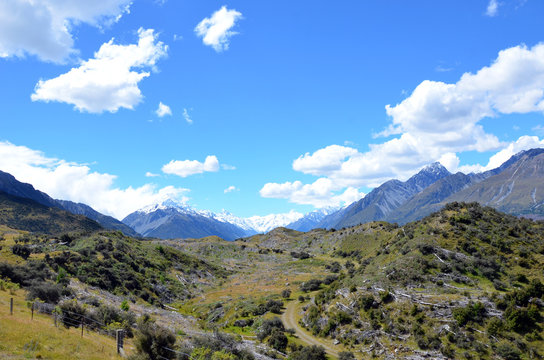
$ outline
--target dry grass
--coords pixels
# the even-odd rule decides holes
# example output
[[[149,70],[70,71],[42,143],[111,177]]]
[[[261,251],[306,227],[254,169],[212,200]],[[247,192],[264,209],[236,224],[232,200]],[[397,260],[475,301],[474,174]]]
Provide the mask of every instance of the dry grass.
[[[75,359],[88,360],[121,359],[116,352],[115,339],[94,333],[85,331],[83,338],[79,329],[67,329],[60,325],[56,329],[50,316],[35,313],[31,321],[31,312],[24,298],[24,292],[18,289],[13,296],[7,291],[0,291],[0,358],[5,359]],[[9,309],[10,296],[14,298],[14,314],[10,316]]]

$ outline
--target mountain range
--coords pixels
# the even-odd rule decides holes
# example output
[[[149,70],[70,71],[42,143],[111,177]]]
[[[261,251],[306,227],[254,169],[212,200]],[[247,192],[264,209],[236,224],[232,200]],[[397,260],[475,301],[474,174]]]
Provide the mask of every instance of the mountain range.
[[[218,213],[196,209],[171,199],[166,199],[131,213],[121,221],[98,212],[84,204],[63,200],[57,200],[27,184],[18,181],[10,174],[0,171],[0,191],[10,196],[3,201],[13,208],[13,202],[17,199],[28,199],[46,208],[60,209],[76,215],[82,215],[97,222],[103,228],[121,231],[127,235],[162,238],[200,238],[213,235],[230,240],[267,232],[280,226],[299,231],[309,231],[316,228],[338,229],[378,220],[402,224],[423,218],[451,202],[478,202],[513,215],[540,218],[544,217],[544,149],[532,149],[516,154],[498,168],[480,173],[464,174],[460,172],[452,174],[439,163],[430,164],[405,181],[391,180],[374,189],[363,198],[343,208],[325,208],[316,210],[304,215],[297,212],[240,218],[226,211]],[[28,209],[29,203],[19,209]],[[37,227],[34,223],[32,232]],[[42,208],[39,213],[44,213]]]
[[[227,240],[232,240],[260,233],[265,233],[277,227],[281,227],[301,218],[302,214],[295,212],[284,214],[273,214],[265,216],[255,216],[247,218],[240,218],[226,211],[217,214],[207,210],[198,210],[169,198],[159,203],[151,205],[130,214],[121,221],[144,236],[166,239],[171,238],[198,238],[215,235]]]
[[[377,220],[382,220],[402,224],[420,219],[442,208],[445,204],[456,201],[476,202],[493,207],[501,211],[514,215],[534,216],[538,217],[544,215],[544,209],[542,205],[544,201],[544,149],[534,149],[521,152],[513,156],[499,167],[482,173],[463,174],[463,173],[450,174],[438,164],[434,164],[431,172],[436,174],[434,182],[432,176],[421,176],[430,171],[427,167],[404,183],[393,180],[385,183],[371,192],[364,198],[345,209],[324,219],[317,227],[334,228],[340,228]],[[415,191],[411,197],[401,197],[414,187],[408,185],[417,177],[426,179],[426,182],[419,182],[420,191]],[[400,193],[399,188],[406,191]]]
[[[13,196],[25,199],[29,199],[43,206],[53,208],[64,210],[76,215],[82,215],[97,222],[104,228],[112,230],[118,230],[129,236],[140,236],[133,229],[113,217],[102,214],[96,211],[87,205],[70,201],[53,199],[45,193],[35,189],[31,184],[20,182],[15,177],[8,173],[0,171],[0,191]]]

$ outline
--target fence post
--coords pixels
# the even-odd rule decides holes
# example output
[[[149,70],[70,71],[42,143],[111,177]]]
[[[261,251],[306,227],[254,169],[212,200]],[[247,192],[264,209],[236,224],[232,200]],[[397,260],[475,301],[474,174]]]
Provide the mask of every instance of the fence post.
[[[55,311],[54,316],[54,326],[57,327],[58,327],[57,324],[57,314]]]
[[[10,315],[13,315],[13,298],[10,298]]]
[[[117,330],[116,331],[116,337],[117,353],[120,354],[123,349],[124,331],[125,330],[119,329]]]
[[[83,337],[84,326],[83,317],[81,320],[81,337]]]
[[[34,312],[34,301],[31,306],[31,320],[33,320]]]

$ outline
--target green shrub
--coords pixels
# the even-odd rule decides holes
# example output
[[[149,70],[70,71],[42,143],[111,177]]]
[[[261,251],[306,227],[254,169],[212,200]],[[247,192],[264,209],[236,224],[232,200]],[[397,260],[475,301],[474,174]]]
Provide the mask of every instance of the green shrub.
[[[486,329],[487,333],[491,336],[495,336],[499,335],[502,331],[504,327],[504,324],[502,320],[496,317],[493,317],[488,321]]]
[[[30,256],[31,250],[27,246],[18,244],[15,244],[12,248],[12,252],[13,254],[21,257],[25,260]]]
[[[301,284],[300,289],[304,292],[314,291],[319,289],[322,283],[322,281],[318,279],[311,279]]]
[[[61,315],[61,321],[65,327],[79,327],[82,322],[89,322],[85,320],[88,316],[86,308],[78,303],[77,300],[69,300],[64,302],[60,305]]]
[[[33,300],[38,299],[46,302],[56,304],[60,300],[63,290],[61,285],[46,281],[47,282],[34,281],[27,289],[27,300]]]
[[[521,352],[510,344],[511,343],[503,342],[499,344],[498,344],[496,348],[496,354],[506,360],[519,360],[520,358]]]
[[[268,341],[269,346],[281,352],[285,352],[288,342],[288,340],[283,331],[275,327],[272,331]]]
[[[282,322],[278,317],[275,317],[271,319],[264,320],[257,334],[257,338],[261,341],[265,339],[267,337],[271,335],[274,330],[278,330],[284,333],[285,329],[285,328]]]
[[[138,355],[145,359],[153,360],[156,359],[173,359],[176,354],[166,348],[173,349],[176,339],[175,335],[170,331],[162,327],[157,325],[146,316],[144,316],[138,325],[138,331],[134,341],[134,343]]]
[[[303,347],[298,350],[293,352],[289,355],[288,360],[327,360],[326,353],[324,348],[320,346],[312,345],[313,346]]]
[[[355,360],[355,357],[353,353],[351,352],[350,352],[343,351],[339,353],[339,355],[338,360]]]
[[[282,298],[287,299],[289,299],[291,295],[291,290],[289,289],[285,289],[283,290],[282,290],[281,294]]]
[[[482,323],[487,313],[485,306],[480,302],[475,303],[469,303],[466,307],[462,308],[457,308],[453,310],[453,317],[457,322],[459,326],[464,326],[470,321],[477,323]]]

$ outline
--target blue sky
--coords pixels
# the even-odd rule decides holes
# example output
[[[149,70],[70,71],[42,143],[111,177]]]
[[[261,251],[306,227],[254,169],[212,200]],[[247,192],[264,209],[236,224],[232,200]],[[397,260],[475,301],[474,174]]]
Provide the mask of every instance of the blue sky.
[[[544,12],[544,2],[535,0],[407,1],[346,1],[338,3],[307,1],[194,1],[110,0],[91,5],[78,2],[8,0],[0,3],[0,168],[55,197],[88,203],[98,210],[120,218],[141,207],[170,195],[199,208],[219,211],[224,208],[241,217],[291,211],[306,212],[318,207],[344,204],[355,200],[389,178],[405,179],[428,163],[439,160],[451,171],[481,171],[498,165],[519,150],[544,145],[544,29],[541,22]]]

